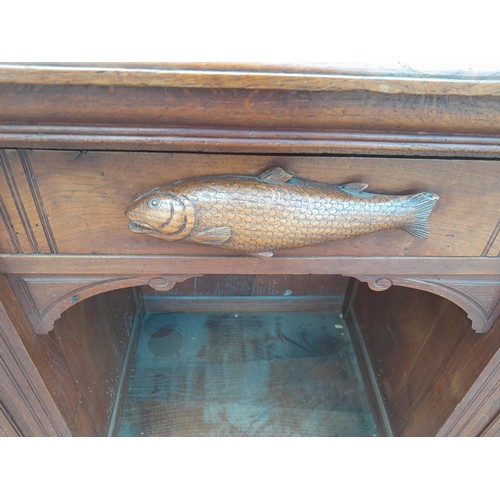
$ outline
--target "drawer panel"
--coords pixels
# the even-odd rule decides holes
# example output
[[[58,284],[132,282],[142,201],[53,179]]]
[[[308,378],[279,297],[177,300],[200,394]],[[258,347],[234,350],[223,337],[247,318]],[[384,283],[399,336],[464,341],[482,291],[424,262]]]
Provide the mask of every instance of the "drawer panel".
[[[440,199],[431,216],[429,240],[416,238],[400,230],[389,230],[304,248],[276,251],[276,255],[309,256],[491,256],[498,247],[498,175],[499,161],[315,156],[234,155],[224,154],[101,152],[95,151],[5,150],[0,157],[2,172],[0,184],[2,219],[0,223],[0,252],[5,253],[219,255],[232,255],[231,251],[192,243],[168,242],[130,232],[124,210],[137,196],[159,185],[190,177],[227,174],[256,175],[271,167],[280,166],[300,177],[320,182],[337,184],[351,182],[368,183],[370,192],[393,194],[407,194],[426,191],[438,194]]]

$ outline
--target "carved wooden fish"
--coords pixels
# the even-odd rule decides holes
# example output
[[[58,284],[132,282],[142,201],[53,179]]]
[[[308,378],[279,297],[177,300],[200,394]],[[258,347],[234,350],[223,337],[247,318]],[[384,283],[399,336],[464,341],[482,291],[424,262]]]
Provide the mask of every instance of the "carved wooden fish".
[[[421,193],[413,195],[383,195],[364,192],[368,185],[357,183],[334,185],[313,182],[298,178],[280,168],[273,168],[256,177],[234,176],[216,176],[183,180],[159,187],[141,196],[127,209],[126,214],[130,220],[129,227],[132,231],[172,241],[183,240],[226,248],[249,254],[272,255],[272,250],[307,246],[382,230],[400,228],[417,237],[429,237],[428,218],[439,197],[430,193]]]

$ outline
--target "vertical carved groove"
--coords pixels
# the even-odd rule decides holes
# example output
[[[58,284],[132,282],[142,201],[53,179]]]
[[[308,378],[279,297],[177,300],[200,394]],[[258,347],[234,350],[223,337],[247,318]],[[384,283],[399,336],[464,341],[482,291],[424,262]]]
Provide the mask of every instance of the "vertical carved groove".
[[[17,150],[18,154],[30,189],[40,220],[51,253],[57,254],[59,253],[56,241],[53,233],[50,224],[43,202],[43,201],[29,157],[28,153],[24,150]]]
[[[24,394],[23,388],[20,384],[16,375],[12,373],[9,362],[5,361],[2,355],[0,355],[0,367],[5,375],[6,375],[18,394]],[[36,408],[34,408],[30,400],[27,396],[23,400],[40,429],[43,429],[48,436],[48,431],[39,415]],[[31,383],[30,379],[24,371],[21,363],[17,363],[18,367],[22,371],[29,388],[36,397],[47,418],[50,418],[45,411],[44,406],[38,395],[36,389]],[[17,362],[14,351],[7,339],[5,337],[4,341],[8,350]]]
[[[17,344],[21,343],[13,324],[10,320],[4,307],[0,303],[0,325],[5,326],[5,328],[0,329],[0,367],[8,379],[11,385],[21,398],[23,403],[36,423],[37,427],[36,432],[42,435],[66,435],[66,429],[61,429],[60,425],[63,421],[57,422],[48,410],[42,397],[39,385],[42,381],[29,372],[26,365],[26,360],[22,360],[22,355],[19,345],[13,345],[13,342]],[[13,373],[11,367],[17,368],[21,375]],[[35,372],[39,378],[38,372]],[[6,356],[9,360],[4,359]]]
[[[3,416],[6,420],[12,429],[17,435],[18,436],[24,436],[24,434],[17,424],[8,410],[0,400],[0,418],[3,414]]]
[[[492,360],[495,365],[485,379],[480,382],[479,378],[471,388],[468,393],[473,395],[467,403],[458,405],[441,430],[439,431],[438,436],[468,436],[468,427],[473,426],[481,419],[481,412],[484,411],[484,406],[495,400],[495,393],[499,391],[500,383],[498,377],[500,370],[500,362]],[[486,432],[492,423],[490,419],[476,434],[480,436]],[[466,396],[463,401],[467,400],[467,394]]]
[[[495,242],[500,232],[500,219],[499,221],[498,219],[497,224],[490,237],[481,255],[483,257],[487,256],[491,248]]]
[[[6,207],[3,200],[2,196],[0,194],[0,217],[3,222],[10,240],[12,247],[16,253],[23,253],[19,239],[13,227],[12,222],[9,215]]]
[[[0,150],[0,166],[4,175],[11,195],[25,232],[33,253],[41,253],[35,235],[33,231],[26,211],[23,204],[14,176],[7,158],[3,150]]]

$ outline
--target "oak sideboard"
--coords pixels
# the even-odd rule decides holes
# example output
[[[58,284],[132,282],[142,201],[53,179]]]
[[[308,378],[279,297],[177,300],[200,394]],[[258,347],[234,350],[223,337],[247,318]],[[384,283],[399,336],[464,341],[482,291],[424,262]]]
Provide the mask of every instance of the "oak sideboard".
[[[413,70],[326,65],[172,64],[0,64],[0,436],[106,436],[117,417],[116,400],[123,388],[124,366],[143,315],[154,310],[210,308],[217,310],[251,310],[279,308],[316,310],[329,298],[348,323],[384,436],[500,436],[500,195],[500,80],[497,74],[463,71],[436,73]],[[404,217],[396,206],[390,216],[402,221],[400,226],[362,227],[373,215],[367,207],[374,194],[414,200],[419,193],[432,193],[433,206],[416,222]],[[364,207],[344,225],[351,237],[318,239],[309,234],[324,227],[314,217],[331,208],[331,203],[312,206],[313,193],[353,198]],[[201,179],[202,194],[167,194],[188,179]],[[308,200],[291,202],[284,217],[278,218],[286,194],[293,186]],[[131,216],[129,208],[143,194],[150,219]],[[296,220],[307,236],[295,246],[288,242]],[[244,193],[243,182],[264,182],[266,190]],[[228,202],[234,190],[236,202],[225,213],[219,204]],[[160,207],[167,208],[168,220],[154,219]],[[219,179],[226,179],[233,191],[222,190]],[[340,218],[349,209],[344,197]]]

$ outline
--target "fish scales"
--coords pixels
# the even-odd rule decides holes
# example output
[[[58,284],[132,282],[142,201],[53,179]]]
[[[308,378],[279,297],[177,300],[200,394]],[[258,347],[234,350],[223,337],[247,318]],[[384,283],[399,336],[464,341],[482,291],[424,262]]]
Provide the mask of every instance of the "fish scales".
[[[319,243],[332,239],[343,239],[354,235],[398,226],[405,222],[405,213],[384,221],[379,215],[377,222],[372,218],[376,214],[394,214],[395,200],[389,197],[385,199],[379,197],[368,202],[349,200],[340,190],[336,195],[345,199],[332,199],[332,193],[324,193],[305,187],[288,186],[276,197],[274,186],[238,179],[230,184],[222,183],[218,185],[217,195],[213,197],[206,196],[206,192],[195,184],[191,186],[187,184],[178,188],[196,205],[197,219],[195,230],[202,231],[221,224],[221,220],[231,221],[232,238],[223,246],[236,249],[243,248],[253,252],[262,251],[276,246],[276,240],[280,247],[294,247]]]
[[[302,247],[387,229],[401,228],[416,236],[426,236],[429,215],[437,200],[437,195],[426,193],[414,195],[383,195],[363,192],[367,185],[355,184],[337,186],[317,183],[295,178],[281,168],[266,171],[259,177],[222,176],[181,181],[157,188],[140,198],[128,209],[127,214],[133,224],[137,224],[137,233],[146,231],[151,235],[173,241],[184,238],[190,241],[218,246],[248,253],[267,252],[275,249]],[[164,219],[158,216],[159,208],[151,205],[151,197],[156,197],[160,208],[165,211]],[[150,225],[158,219],[157,228]]]

